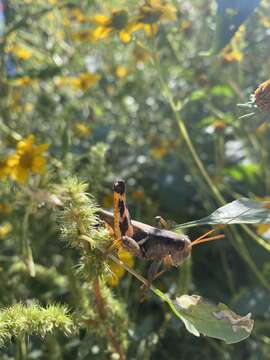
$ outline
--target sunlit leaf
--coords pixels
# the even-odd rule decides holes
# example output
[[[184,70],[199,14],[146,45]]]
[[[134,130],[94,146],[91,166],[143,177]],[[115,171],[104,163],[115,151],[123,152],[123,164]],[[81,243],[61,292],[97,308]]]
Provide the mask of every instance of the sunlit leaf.
[[[190,296],[188,295],[183,295],[177,298],[173,302],[177,315],[184,322],[186,329],[194,335],[197,336],[203,335],[222,340],[228,344],[237,343],[249,337],[253,328],[254,322],[251,318],[251,314],[250,313],[245,316],[238,315],[231,310],[224,304],[213,305],[205,301],[202,297],[195,295]]]
[[[254,182],[256,181],[260,173],[260,167],[258,163],[253,163],[249,162],[251,163],[243,163],[237,164],[231,167],[232,168],[225,169],[224,173],[228,175],[237,181],[243,181],[246,179],[247,181]]]
[[[211,54],[217,54],[228,44],[235,33],[243,22],[251,15],[254,10],[259,4],[260,0],[217,0],[216,28],[213,43]]]
[[[217,85],[213,87],[212,88],[210,91],[211,95],[215,96],[228,97],[232,97],[234,96],[234,92],[230,86],[226,85]]]
[[[207,94],[206,93],[204,90],[199,89],[194,91],[191,94],[190,99],[194,101],[201,100],[205,98]]]
[[[246,198],[241,198],[238,200],[236,200],[221,207],[216,210],[208,216],[201,219],[182,224],[177,226],[175,230],[186,227],[191,227],[201,225],[236,224],[270,224],[270,202],[260,202],[256,201]]]

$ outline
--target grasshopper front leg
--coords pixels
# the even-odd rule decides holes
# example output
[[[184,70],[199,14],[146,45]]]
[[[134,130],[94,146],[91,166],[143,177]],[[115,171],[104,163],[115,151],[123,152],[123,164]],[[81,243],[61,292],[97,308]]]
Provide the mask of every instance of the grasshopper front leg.
[[[140,303],[141,301],[142,303],[145,299],[146,294],[151,284],[159,275],[160,274],[159,269],[162,263],[162,261],[161,259],[157,259],[152,262],[148,270],[147,277],[148,284],[143,284],[141,287]]]
[[[122,236],[121,239],[121,243],[124,249],[125,249],[133,254],[138,257],[143,258],[145,257],[145,255],[139,243],[137,242],[132,238],[128,236]]]

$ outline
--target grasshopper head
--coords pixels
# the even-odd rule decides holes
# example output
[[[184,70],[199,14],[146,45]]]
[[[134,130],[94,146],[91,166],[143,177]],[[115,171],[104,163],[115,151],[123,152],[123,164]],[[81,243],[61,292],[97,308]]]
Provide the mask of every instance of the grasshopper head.
[[[114,191],[117,193],[121,195],[125,194],[125,182],[123,180],[119,180],[115,182],[114,185]]]
[[[191,252],[191,245],[190,247],[191,242],[189,238],[187,236],[181,235],[181,241],[177,242],[175,242],[175,246],[176,244],[174,251],[171,253],[172,265],[177,267],[177,266],[181,265],[186,258],[188,258]]]

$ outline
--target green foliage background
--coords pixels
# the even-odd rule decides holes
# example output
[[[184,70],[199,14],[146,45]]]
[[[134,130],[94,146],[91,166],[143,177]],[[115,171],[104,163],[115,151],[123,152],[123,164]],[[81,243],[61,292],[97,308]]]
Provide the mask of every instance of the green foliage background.
[[[11,206],[11,213],[0,212],[1,224],[10,223],[13,230],[1,239],[0,305],[3,309],[17,303],[46,305],[59,303],[65,305],[81,325],[73,331],[66,318],[56,326],[63,330],[41,338],[37,336],[14,336],[0,349],[1,359],[118,359],[119,355],[110,345],[105,323],[112,324],[128,359],[267,359],[270,355],[270,283],[269,236],[257,234],[258,228],[234,227],[226,233],[226,239],[194,249],[191,259],[181,267],[171,269],[155,283],[159,288],[173,296],[195,292],[216,303],[223,302],[242,315],[252,312],[256,325],[250,338],[238,344],[229,345],[204,337],[197,338],[186,332],[185,328],[154,295],[150,294],[144,303],[140,304],[139,283],[129,275],[125,275],[114,289],[102,284],[101,292],[108,301],[108,318],[86,323],[97,311],[87,279],[76,274],[80,250],[69,248],[60,240],[58,223],[50,196],[64,179],[75,176],[89,184],[87,191],[94,195],[99,205],[109,209],[112,205],[112,183],[119,178],[125,179],[128,187],[128,202],[132,218],[153,224],[156,214],[179,224],[204,217],[221,205],[241,196],[268,198],[270,189],[269,156],[269,113],[262,113],[251,118],[239,119],[243,112],[236,105],[247,101],[258,85],[269,78],[270,59],[269,55],[270,7],[267,1],[262,1],[245,23],[245,29],[236,34],[228,48],[215,55],[203,56],[203,52],[212,48],[216,21],[214,1],[171,1],[177,10],[177,20],[159,21],[159,31],[150,38],[143,30],[134,33],[128,43],[121,42],[115,29],[108,38],[97,41],[78,40],[74,34],[93,27],[90,18],[95,14],[108,14],[115,8],[127,10],[130,17],[137,14],[141,1],[87,1],[76,2],[3,0],[5,21],[1,40],[0,87],[0,151],[1,161],[15,151],[17,142],[34,133],[37,144],[49,143],[46,170],[43,175],[31,174],[22,185],[8,177],[0,182],[1,202]],[[101,77],[93,86],[77,88],[63,84],[64,79],[76,78],[86,72],[96,73]],[[144,275],[149,265],[137,259],[134,267]],[[207,229],[190,229],[188,234],[193,240]],[[30,51],[27,60],[14,49],[15,45]],[[220,50],[225,42],[216,37],[214,48]],[[78,123],[84,124],[85,132],[78,131]]]

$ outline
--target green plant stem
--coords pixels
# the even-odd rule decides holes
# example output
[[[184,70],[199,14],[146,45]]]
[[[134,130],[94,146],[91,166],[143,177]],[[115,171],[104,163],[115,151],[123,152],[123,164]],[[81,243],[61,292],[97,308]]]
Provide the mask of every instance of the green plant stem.
[[[16,355],[15,359],[18,360],[26,360],[28,359],[27,352],[27,347],[26,340],[25,336],[22,336],[18,338],[16,344]]]
[[[156,295],[162,299],[163,301],[167,303],[172,311],[178,318],[182,319],[180,313],[180,311],[177,311],[173,303],[170,298],[164,294],[164,293],[154,286],[146,279],[141,275],[134,270],[129,267],[116,257],[114,255],[110,254],[107,256],[114,262],[125,269],[127,271],[135,277],[146,286]]]
[[[27,209],[24,216],[22,226],[22,251],[27,268],[31,277],[35,277],[35,266],[33,258],[31,245],[28,233],[28,228],[30,212],[30,209]]]
[[[165,296],[161,291],[147,281],[143,276],[138,273],[133,269],[129,267],[122,261],[118,259],[118,258],[111,254],[109,254],[108,257],[114,262],[125,269],[127,271],[135,277],[141,282],[148,287],[149,287],[150,290],[158,296],[165,300],[164,296]]]

